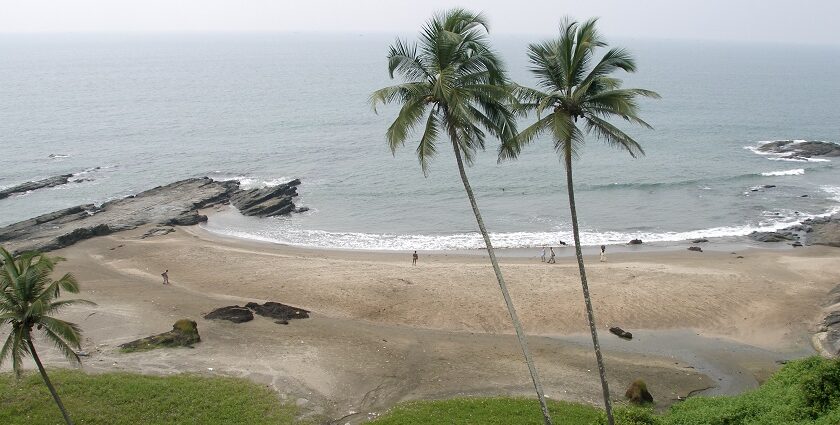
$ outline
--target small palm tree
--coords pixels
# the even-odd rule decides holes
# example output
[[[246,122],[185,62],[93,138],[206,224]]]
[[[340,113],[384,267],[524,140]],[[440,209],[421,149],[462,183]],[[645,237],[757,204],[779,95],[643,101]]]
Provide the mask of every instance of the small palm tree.
[[[448,140],[453,150],[460,177],[468,197],[528,367],[540,404],[545,423],[551,423],[541,385],[520,323],[502,275],[491,242],[465,171],[465,163],[471,164],[477,150],[483,150],[487,133],[502,140],[510,140],[516,136],[515,117],[507,106],[515,100],[511,95],[506,73],[500,60],[490,47],[487,38],[487,23],[483,15],[460,9],[454,9],[435,15],[424,27],[421,33],[419,46],[398,40],[390,48],[388,59],[391,79],[398,72],[404,83],[381,89],[373,93],[370,100],[375,112],[377,104],[398,103],[402,105],[397,117],[387,130],[386,138],[392,153],[405,143],[415,128],[422,125],[423,129],[416,151],[423,173],[427,175],[430,161],[437,153],[437,142],[441,139]]]
[[[79,287],[74,277],[67,273],[58,280],[52,280],[50,276],[54,269],[56,263],[64,259],[57,257],[49,257],[38,252],[26,252],[15,258],[7,251],[0,247],[0,325],[1,330],[5,324],[11,324],[11,332],[0,350],[0,365],[7,357],[11,357],[13,369],[18,377],[22,374],[22,359],[28,355],[33,358],[43,379],[59,408],[67,424],[73,424],[48,376],[37,354],[33,341],[33,330],[40,330],[43,336],[54,344],[67,359],[76,364],[81,363],[73,348],[80,349],[80,330],[77,325],[54,318],[50,316],[64,307],[77,303],[92,303],[77,299],[56,301],[62,290],[72,293],[78,293]]]
[[[625,150],[632,156],[643,155],[644,151],[635,140],[607,120],[611,118],[619,118],[651,129],[647,123],[637,116],[638,108],[636,101],[639,96],[658,98],[656,93],[648,90],[621,88],[621,80],[610,76],[615,71],[635,72],[636,68],[633,58],[625,49],[610,48],[599,61],[592,66],[596,49],[607,46],[596,30],[597,19],[588,20],[582,24],[566,19],[560,24],[560,38],[529,45],[528,54],[539,89],[515,86],[513,90],[520,102],[516,108],[520,113],[537,112],[537,121],[525,129],[514,139],[502,144],[499,154],[500,160],[517,157],[522,147],[546,132],[553,140],[555,149],[564,162],[575,249],[589,324],[601,381],[605,406],[609,424],[614,423],[605,368],[598,340],[597,330],[582,256],[574,193],[572,160],[581,152],[584,144],[584,133],[590,133],[611,146]],[[583,130],[577,126],[583,124]]]

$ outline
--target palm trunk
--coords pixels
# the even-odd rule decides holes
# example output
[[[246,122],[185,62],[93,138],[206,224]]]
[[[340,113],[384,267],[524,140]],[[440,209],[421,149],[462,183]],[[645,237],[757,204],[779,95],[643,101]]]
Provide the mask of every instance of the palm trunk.
[[[44,381],[58,406],[62,414],[67,425],[73,425],[73,423],[61,400],[58,395],[49,378],[36,352],[36,351],[31,339],[27,341],[32,356]]]
[[[571,141],[567,141],[566,145],[565,160],[567,182],[567,186],[572,224],[575,249],[579,270],[588,319],[602,387],[604,401],[608,423],[610,425],[614,425],[614,421],[611,406],[610,394],[602,355],[599,344],[594,314],[584,267],[574,195],[572,171],[572,164]]]
[[[545,399],[544,392],[539,379],[530,351],[528,347],[526,338],[511,298],[505,283],[488,234],[466,174],[459,147],[453,142],[454,151],[460,176],[469,200],[483,238],[499,285],[509,313],[535,389],[537,394],[545,424],[552,425],[552,423]]]

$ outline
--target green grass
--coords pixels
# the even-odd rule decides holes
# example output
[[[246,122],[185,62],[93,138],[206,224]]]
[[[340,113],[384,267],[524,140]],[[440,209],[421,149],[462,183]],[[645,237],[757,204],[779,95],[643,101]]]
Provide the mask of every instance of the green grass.
[[[616,409],[616,424],[622,425],[840,425],[840,361],[813,357],[789,363],[756,390],[732,397],[696,397],[675,405],[661,415],[657,415],[651,409],[620,406]],[[487,424],[542,424],[537,400],[501,398],[464,398],[438,401],[426,401],[403,403],[372,423],[376,425]],[[594,407],[579,404],[550,401],[549,406],[554,423],[570,425],[599,425],[606,422],[604,412]]]
[[[87,374],[78,371],[54,369],[48,372],[75,424],[141,425],[152,424],[269,424],[276,425],[293,423],[297,410],[293,405],[283,404],[274,392],[267,388],[242,379],[181,375],[162,377],[123,373]],[[17,382],[11,374],[0,374],[0,424],[9,425],[63,424],[62,416],[38,373],[30,373]]]

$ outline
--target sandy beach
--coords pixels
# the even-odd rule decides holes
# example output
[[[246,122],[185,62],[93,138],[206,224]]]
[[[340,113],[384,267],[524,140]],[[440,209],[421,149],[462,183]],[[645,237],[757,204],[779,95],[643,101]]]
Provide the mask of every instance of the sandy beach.
[[[296,402],[306,414],[357,424],[403,400],[481,395],[531,395],[531,384],[489,263],[482,256],[422,252],[417,266],[412,266],[410,253],[312,250],[224,238],[194,226],[180,227],[169,235],[140,239],[146,227],[88,240],[53,253],[67,258],[58,271],[75,273],[82,285],[81,297],[96,302],[97,306],[72,308],[61,315],[84,329],[83,368],[92,372],[117,370],[159,374],[186,372],[240,376],[274,387],[282,398]],[[608,262],[598,263],[596,248],[587,249],[588,275],[614,399],[620,399],[632,379],[644,378],[660,407],[691,394],[737,393],[756,386],[785,360],[812,354],[809,337],[820,317],[822,297],[840,282],[840,249],[825,247],[765,250],[743,247],[734,254],[728,250],[646,250],[610,253]],[[549,398],[599,403],[600,387],[586,324],[576,262],[572,256],[560,255],[556,265],[541,263],[538,258],[503,255],[500,261],[514,301],[524,324]],[[311,318],[280,325],[259,316],[243,325],[201,318],[217,307],[250,302],[277,301],[312,311]],[[180,317],[196,320],[203,341],[191,349],[168,349],[129,354],[119,353],[118,344],[168,330]],[[617,325],[636,334],[632,341],[620,340],[606,330]],[[55,368],[68,365],[57,353],[45,351],[46,362]],[[160,273],[168,268],[172,285],[163,286]]]

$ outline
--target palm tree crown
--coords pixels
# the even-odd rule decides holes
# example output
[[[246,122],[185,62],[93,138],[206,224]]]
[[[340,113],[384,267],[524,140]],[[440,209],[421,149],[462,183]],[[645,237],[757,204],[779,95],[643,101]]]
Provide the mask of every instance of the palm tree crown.
[[[514,85],[514,92],[521,101],[517,108],[520,113],[537,112],[538,118],[536,122],[525,129],[510,143],[502,143],[500,151],[500,159],[515,158],[523,146],[542,134],[549,133],[554,142],[555,150],[562,155],[577,156],[584,142],[584,133],[577,125],[581,119],[585,132],[593,134],[611,146],[626,150],[631,156],[644,155],[644,150],[634,139],[607,120],[614,117],[648,128],[652,127],[638,116],[638,105],[636,100],[639,96],[657,98],[658,94],[649,90],[621,87],[622,81],[610,75],[618,70],[636,72],[635,61],[628,51],[622,48],[610,48],[596,64],[592,65],[597,49],[607,45],[594,27],[598,19],[590,19],[582,24],[566,19],[560,25],[560,38],[529,45],[528,55],[532,65],[530,69],[537,80],[538,89]]]
[[[444,134],[468,163],[472,163],[476,150],[485,148],[486,132],[503,140],[512,140],[516,133],[515,118],[507,106],[512,96],[506,86],[507,76],[501,61],[488,45],[487,34],[488,25],[484,16],[461,9],[454,9],[437,15],[426,24],[420,34],[420,43],[411,44],[399,39],[390,48],[388,59],[389,75],[394,78],[395,73],[402,78],[403,83],[378,90],[371,95],[370,101],[374,109],[381,103],[402,103],[397,117],[387,130],[386,137],[392,152],[405,143],[414,130],[425,121],[416,151],[424,174],[428,173],[429,162],[437,152],[436,142]]]

